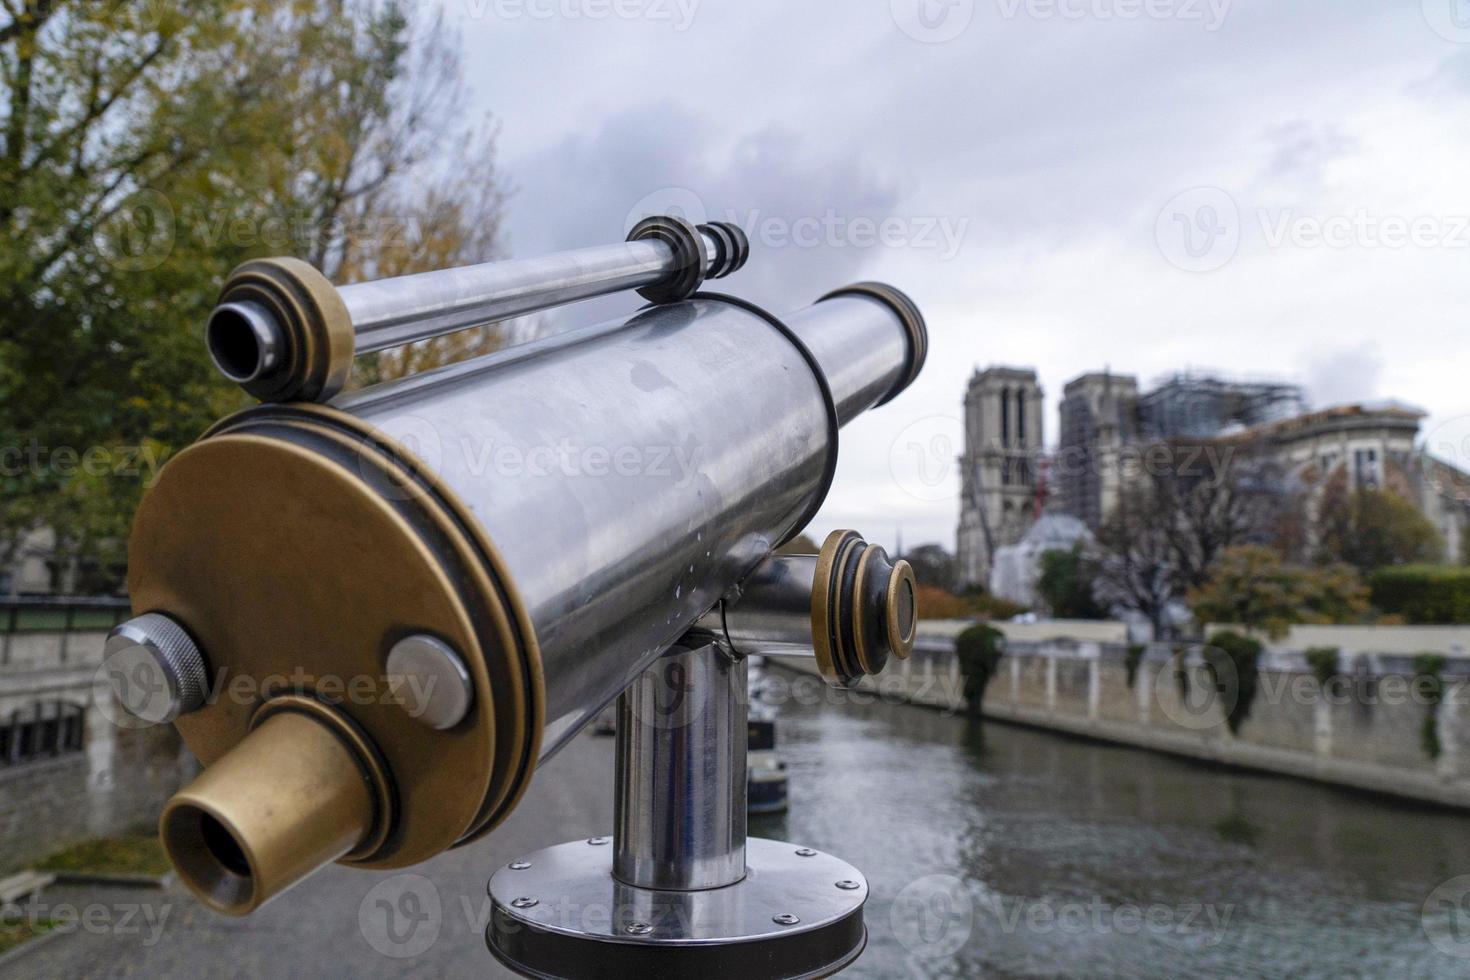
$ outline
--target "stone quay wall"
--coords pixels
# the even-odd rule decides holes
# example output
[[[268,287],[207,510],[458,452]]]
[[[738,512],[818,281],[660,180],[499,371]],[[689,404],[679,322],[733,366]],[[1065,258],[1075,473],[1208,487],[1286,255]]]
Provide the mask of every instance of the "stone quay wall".
[[[1010,641],[984,696],[982,711],[986,718],[1210,762],[1303,778],[1433,804],[1470,810],[1470,661],[1451,655],[1435,679],[1416,674],[1415,657],[1402,653],[1343,653],[1335,676],[1323,684],[1302,651],[1270,648],[1260,656],[1256,689],[1245,718],[1233,732],[1227,721],[1228,707],[1238,699],[1240,684],[1209,669],[1203,647],[1157,644],[1131,650],[1126,644],[1056,639],[1041,641]],[[963,681],[953,649],[953,631],[922,633],[914,656],[861,683],[861,692],[884,702],[905,702],[956,712],[966,710]],[[780,657],[774,662],[801,673],[817,673],[811,659]]]

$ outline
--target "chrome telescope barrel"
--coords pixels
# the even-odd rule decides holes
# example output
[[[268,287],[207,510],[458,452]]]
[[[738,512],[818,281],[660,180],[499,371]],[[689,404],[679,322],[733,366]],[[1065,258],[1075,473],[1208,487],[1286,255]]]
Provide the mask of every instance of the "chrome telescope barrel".
[[[205,329],[210,358],[221,373],[263,401],[326,401],[342,390],[353,356],[397,347],[598,296],[636,289],[651,302],[667,302],[691,296],[705,280],[723,278],[743,267],[749,256],[749,240],[736,224],[717,222],[695,226],[674,217],[652,217],[636,225],[626,242],[530,258],[509,260],[334,287],[312,267],[293,259],[267,259],[248,263],[233,272]]]
[[[135,609],[178,622],[213,679],[232,678],[223,695],[179,716],[176,725],[204,764],[231,774],[201,780],[170,802],[164,816],[164,842],[187,884],[217,910],[243,915],[326,860],[376,868],[404,867],[488,833],[514,809],[535,770],[813,517],[833,479],[839,426],[907,388],[924,363],[928,334],[915,304],[891,287],[860,283],[782,319],[731,297],[701,293],[612,322],[480,357],[320,404],[263,404],[226,419],[169,463],[139,509],[131,542],[129,583]],[[846,591],[832,602],[831,631],[852,641],[832,654],[839,680],[882,655],[913,626],[902,571],[852,536],[829,542],[830,574],[812,586]],[[299,738],[304,752],[278,790],[259,746]],[[320,792],[280,796],[318,772]],[[330,731],[332,738],[300,739],[302,725]],[[317,796],[336,808],[325,820]]]

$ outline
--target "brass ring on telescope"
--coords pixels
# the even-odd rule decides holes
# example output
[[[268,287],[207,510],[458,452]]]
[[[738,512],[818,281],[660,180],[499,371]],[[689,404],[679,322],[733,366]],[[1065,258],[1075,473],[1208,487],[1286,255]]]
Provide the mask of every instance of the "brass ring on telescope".
[[[882,650],[873,650],[865,640],[873,624],[868,622],[870,606],[867,600],[868,580],[870,570],[881,549],[871,546],[864,550],[858,560],[852,596],[853,635],[856,661],[863,675],[874,675],[880,672],[885,664],[879,660]]]
[[[811,612],[813,649],[820,672],[833,686],[848,686],[852,675],[844,656],[841,638],[841,603],[844,590],[842,586],[843,574],[852,549],[861,546],[863,539],[856,532],[839,530],[831,533],[824,543],[818,557],[813,583]]]
[[[857,658],[855,582],[860,559],[871,547],[860,537],[839,553],[834,566],[834,583],[839,587],[830,602],[834,617],[833,624],[835,631],[834,659],[839,673],[844,679],[844,686],[853,686],[866,672]]]
[[[909,342],[909,356],[905,371],[893,387],[874,407],[886,404],[909,387],[918,376],[927,359],[929,342],[925,320],[919,308],[907,294],[888,284],[877,282],[861,282],[838,289],[823,296],[818,303],[845,296],[862,296],[881,301],[891,308],[903,326]]]
[[[917,579],[910,563],[905,560],[900,560],[893,565],[887,586],[885,609],[887,635],[893,654],[901,660],[907,660],[911,655],[916,637],[919,613],[918,606]],[[911,604],[906,629],[902,600],[905,593],[909,596]]]
[[[242,385],[245,391],[262,401],[325,401],[340,391],[346,382],[355,351],[355,332],[347,309],[334,285],[309,263],[293,258],[271,258],[250,261],[233,270],[225,284],[217,304],[252,302],[267,308],[290,337],[285,349],[288,355],[279,365]]]
[[[676,216],[662,215],[645,218],[634,227],[628,237],[628,241],[652,240],[661,241],[669,246],[675,256],[675,269],[663,278],[638,290],[639,295],[652,303],[661,304],[681,301],[695,294],[705,281],[711,258],[705,238],[692,223]]]

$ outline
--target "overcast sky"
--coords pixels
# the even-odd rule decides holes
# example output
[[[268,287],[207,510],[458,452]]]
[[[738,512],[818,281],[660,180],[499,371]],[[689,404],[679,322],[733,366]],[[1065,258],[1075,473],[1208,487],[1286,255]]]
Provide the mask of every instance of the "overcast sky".
[[[501,122],[503,163],[513,183],[510,248],[523,256],[620,238],[630,215],[671,205],[744,224],[755,241],[749,267],[721,285],[782,312],[802,307],[833,286],[881,278],[911,293],[927,316],[933,344],[927,371],[903,397],[845,429],[837,484],[813,534],[848,525],[883,543],[938,541],[953,549],[958,511],[959,403],[972,370],[992,363],[1036,367],[1048,396],[1047,443],[1056,441],[1056,401],[1069,378],[1106,367],[1150,381],[1184,367],[1303,382],[1315,406],[1391,397],[1423,407],[1440,453],[1463,457],[1470,288],[1470,2],[1462,0],[549,0],[441,0],[462,30],[475,111],[492,112]],[[628,307],[604,301],[576,319]]]

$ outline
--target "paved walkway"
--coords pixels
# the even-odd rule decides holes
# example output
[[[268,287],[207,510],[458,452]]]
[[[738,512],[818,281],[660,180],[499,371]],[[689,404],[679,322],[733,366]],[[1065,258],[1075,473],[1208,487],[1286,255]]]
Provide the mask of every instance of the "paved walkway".
[[[222,977],[508,977],[485,949],[484,930],[490,914],[485,884],[495,869],[522,854],[562,841],[612,833],[613,739],[583,735],[538,773],[522,806],[489,838],[399,874],[328,867],[247,919],[230,919],[205,910],[179,885],[166,892],[50,888],[43,899],[53,907],[63,903],[89,909],[90,923],[29,953],[7,967],[6,976],[47,977],[158,977],[194,980]]]

